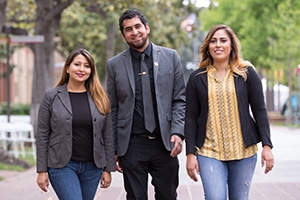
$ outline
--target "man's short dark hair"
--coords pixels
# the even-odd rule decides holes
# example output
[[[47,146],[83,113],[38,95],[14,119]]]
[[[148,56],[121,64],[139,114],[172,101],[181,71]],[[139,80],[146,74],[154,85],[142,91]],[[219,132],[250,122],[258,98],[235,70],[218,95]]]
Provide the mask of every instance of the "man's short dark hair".
[[[138,17],[144,25],[145,27],[147,23],[148,23],[145,16],[140,11],[136,10],[125,10],[127,11],[123,12],[119,19],[119,28],[122,33],[123,33],[124,26],[123,23],[124,20],[131,19],[135,17]]]

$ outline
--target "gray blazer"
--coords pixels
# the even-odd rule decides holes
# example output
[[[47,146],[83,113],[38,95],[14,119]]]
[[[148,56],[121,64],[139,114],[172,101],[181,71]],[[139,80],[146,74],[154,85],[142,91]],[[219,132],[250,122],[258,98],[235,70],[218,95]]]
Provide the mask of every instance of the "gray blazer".
[[[72,110],[69,95],[65,84],[51,89],[46,92],[40,106],[38,116],[37,145],[37,172],[48,171],[48,167],[55,168],[60,168],[65,166],[70,160],[72,152]],[[88,94],[88,100],[89,102],[92,120],[94,140],[94,161],[97,167],[102,168],[106,171],[114,171],[115,169],[114,153],[113,138],[111,118],[111,113],[107,115],[102,115],[96,107],[89,93]]]
[[[184,136],[184,124],[185,102],[185,86],[183,70],[178,54],[175,50],[159,46],[153,44],[153,58],[154,78],[159,124],[164,145],[166,149],[170,151],[172,147],[171,146],[170,139],[171,135],[175,133]],[[132,127],[135,99],[135,84],[134,75],[130,50],[128,49],[120,54],[108,60],[107,65],[107,73],[108,77],[107,84],[107,90],[110,96],[112,111],[113,128],[117,156],[122,156],[126,153],[128,146]]]

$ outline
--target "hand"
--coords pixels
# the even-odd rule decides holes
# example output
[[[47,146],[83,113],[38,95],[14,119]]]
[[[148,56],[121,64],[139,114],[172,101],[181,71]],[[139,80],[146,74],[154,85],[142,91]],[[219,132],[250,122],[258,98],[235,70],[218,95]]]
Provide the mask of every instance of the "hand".
[[[263,168],[266,163],[265,171],[264,171],[266,175],[269,171],[271,171],[274,166],[274,159],[271,147],[270,147],[266,145],[263,148],[261,155],[261,165]]]
[[[122,168],[120,165],[119,159],[117,155],[115,155],[116,169],[118,172],[123,173]]]
[[[108,188],[110,186],[111,182],[111,173],[106,171],[103,171],[100,181],[100,187],[103,188]]]
[[[190,178],[194,180],[196,182],[198,181],[197,174],[201,173],[199,171],[199,167],[198,162],[194,154],[189,154],[187,155],[186,168],[187,172]]]
[[[170,154],[172,157],[176,157],[177,155],[181,153],[182,149],[182,140],[179,136],[175,135],[172,135],[171,138],[170,142],[171,141],[172,144],[173,142],[174,146]]]
[[[37,183],[40,188],[45,192],[48,192],[49,182],[48,176],[47,172],[39,172],[37,178]]]

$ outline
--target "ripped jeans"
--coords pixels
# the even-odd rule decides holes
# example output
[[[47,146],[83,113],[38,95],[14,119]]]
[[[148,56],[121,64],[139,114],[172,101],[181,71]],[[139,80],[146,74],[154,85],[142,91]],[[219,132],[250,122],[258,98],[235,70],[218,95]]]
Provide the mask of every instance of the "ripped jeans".
[[[250,188],[256,165],[257,159],[257,154],[250,157],[241,160],[225,161],[221,161],[216,159],[198,155],[197,156],[203,188],[204,190],[205,200],[227,200],[227,190],[228,188],[229,200],[248,200]]]

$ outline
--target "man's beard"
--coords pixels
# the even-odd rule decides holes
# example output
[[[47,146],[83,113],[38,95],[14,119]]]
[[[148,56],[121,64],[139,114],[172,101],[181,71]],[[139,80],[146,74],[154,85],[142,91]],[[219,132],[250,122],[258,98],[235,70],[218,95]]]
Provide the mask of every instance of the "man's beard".
[[[126,41],[129,46],[134,49],[142,49],[145,45],[147,42],[148,38],[144,39],[142,39],[142,43],[141,43],[137,45],[133,42],[130,42]]]

